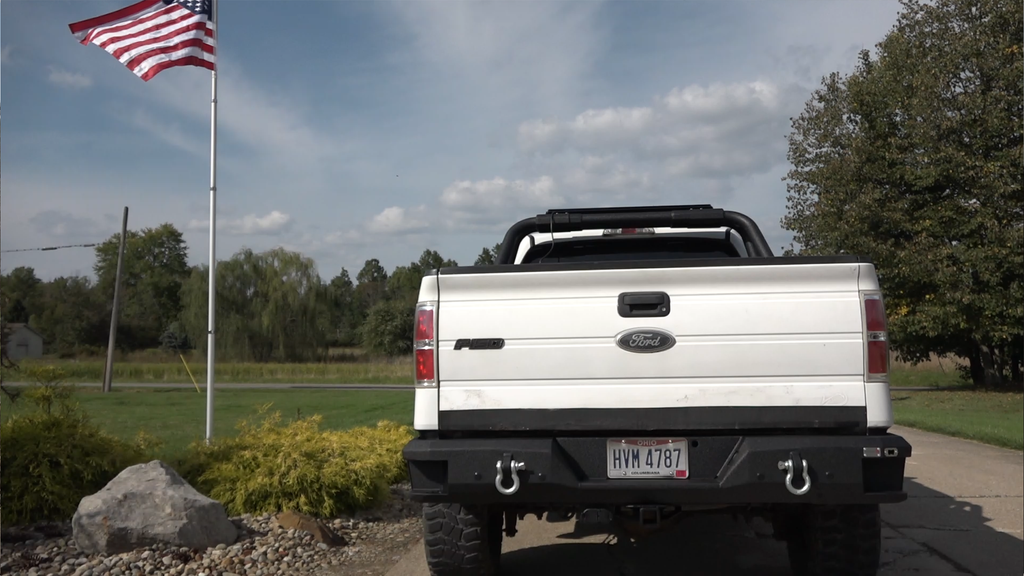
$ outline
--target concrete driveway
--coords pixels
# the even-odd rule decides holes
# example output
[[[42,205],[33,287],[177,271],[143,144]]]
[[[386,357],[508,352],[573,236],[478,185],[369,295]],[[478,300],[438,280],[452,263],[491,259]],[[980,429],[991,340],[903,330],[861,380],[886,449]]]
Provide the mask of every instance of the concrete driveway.
[[[892,431],[907,438],[915,450],[906,471],[909,500],[900,504],[883,506],[883,552],[881,576],[926,575],[1020,576],[1024,571],[1024,557],[1022,497],[1024,479],[1024,457],[1021,452],[1006,450],[935,434],[897,427]],[[771,539],[771,527],[760,522],[750,526],[724,515],[693,518],[677,527],[635,545],[618,544],[605,534],[573,534],[574,523],[553,524],[529,519],[520,522],[517,537],[505,539],[502,556],[502,576],[669,576],[673,575],[786,576],[790,573],[784,544]],[[386,576],[428,576],[422,542],[416,542]]]

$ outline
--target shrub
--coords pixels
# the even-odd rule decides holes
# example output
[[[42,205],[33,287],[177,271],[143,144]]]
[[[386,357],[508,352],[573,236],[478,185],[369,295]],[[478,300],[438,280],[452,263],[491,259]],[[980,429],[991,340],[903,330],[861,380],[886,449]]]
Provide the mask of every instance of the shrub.
[[[377,304],[370,309],[366,320],[360,329],[363,343],[370,351],[391,357],[406,354],[412,352],[414,327],[415,306],[407,304],[400,300],[387,300]]]
[[[189,349],[189,344],[187,336],[183,328],[179,322],[172,322],[160,337],[160,350],[176,354],[180,354]]]
[[[35,411],[22,415],[15,415],[0,426],[0,495],[5,523],[22,524],[47,520],[66,520],[71,517],[83,497],[95,493],[126,467],[145,461],[158,444],[152,437],[141,432],[135,444],[123,441],[104,432],[71,402],[72,389],[57,382],[61,375],[58,370],[52,368],[35,374],[50,379],[29,389],[24,395],[37,407]]]
[[[24,392],[25,398],[44,414],[52,414],[55,407],[62,413],[68,413],[75,410],[78,406],[72,401],[75,390],[74,386],[69,385],[64,382],[66,377],[65,372],[59,368],[49,365],[29,366],[25,368],[24,372],[30,379],[35,381],[36,385],[29,388]]]
[[[200,442],[193,443],[178,470],[193,486],[222,503],[230,514],[269,513],[290,509],[320,517],[329,517],[374,505],[386,498],[390,485],[405,478],[405,465],[400,451],[412,436],[408,427],[382,421],[375,427],[362,427],[344,431],[320,431],[321,417],[316,415],[282,425],[280,412],[268,413],[266,407],[260,411],[264,421],[258,423],[253,419],[241,422],[238,437],[216,441],[210,445]]]

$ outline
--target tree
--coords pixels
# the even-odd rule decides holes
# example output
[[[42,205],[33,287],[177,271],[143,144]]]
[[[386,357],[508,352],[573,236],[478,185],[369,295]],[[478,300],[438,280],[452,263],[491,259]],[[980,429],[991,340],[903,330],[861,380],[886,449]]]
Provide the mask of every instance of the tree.
[[[359,275],[360,283],[356,290],[364,289],[366,294],[372,294],[371,289],[376,287],[382,277],[385,281],[386,289],[383,295],[366,308],[366,319],[360,329],[362,343],[371,351],[389,356],[393,356],[410,352],[413,334],[414,311],[424,273],[442,268],[458,266],[456,261],[444,258],[435,250],[425,249],[417,261],[405,266],[397,266],[390,276],[386,275],[383,268],[376,259],[368,260]]]
[[[6,303],[0,311],[8,323],[26,323],[32,315],[38,312],[42,281],[36,276],[33,268],[21,266],[14,269],[8,274],[0,277],[0,289],[5,295]]]
[[[414,324],[414,308],[398,300],[386,300],[379,303],[370,310],[367,319],[361,328],[363,345],[373,352],[391,357],[411,353],[412,347]]]
[[[48,346],[62,356],[68,356],[80,353],[84,347],[99,347],[105,345],[109,330],[109,320],[89,278],[80,276],[59,277],[43,285],[41,312],[33,317],[32,323],[43,336]]]
[[[484,247],[474,263],[475,266],[488,265],[496,265],[499,252],[501,247],[501,243],[497,243],[493,248]]]
[[[459,266],[456,261],[443,258],[436,250],[426,249],[421,255],[418,261],[411,263],[407,266],[398,266],[392,273],[388,280],[388,299],[398,300],[409,306],[414,306],[418,295],[423,276],[432,270],[438,270],[442,268]]]
[[[341,272],[331,280],[326,287],[328,312],[326,316],[329,324],[324,329],[330,344],[335,345],[352,345],[358,342],[358,330],[361,318],[356,309],[355,288],[347,270],[343,267]]]
[[[366,260],[363,267],[357,275],[357,284],[355,290],[355,300],[360,322],[365,318],[368,311],[385,297],[386,293],[388,277],[387,272],[377,258]]]
[[[385,269],[376,258],[365,260],[364,266],[357,275],[357,283],[361,285],[368,284],[382,284],[387,281],[388,275]]]
[[[17,365],[8,357],[7,346],[11,330],[6,319],[6,315],[0,312],[0,390],[11,402],[15,402],[20,395],[20,391],[15,390],[8,387],[3,384],[4,375],[18,369]],[[6,293],[0,292],[0,310],[6,308],[8,299]]]
[[[313,261],[299,253],[278,248],[257,254],[249,249],[242,249],[226,261],[217,264],[217,309],[216,342],[218,355],[244,360],[266,362],[271,360],[300,361],[321,357],[327,342],[321,318],[327,311],[325,291]],[[204,354],[207,346],[208,270],[204,265],[194,269],[182,292],[183,306],[182,323],[189,338]]]
[[[417,264],[423,274],[430,270],[438,270],[445,267],[454,267],[459,266],[455,260],[444,259],[436,250],[426,249],[421,255]]]
[[[190,269],[187,262],[187,247],[181,233],[171,224],[163,224],[155,228],[147,228],[140,231],[127,231],[122,273],[121,300],[119,315],[119,334],[121,324],[125,327],[125,340],[118,340],[126,348],[157,347],[160,342],[160,337],[181,312],[181,289],[189,274]],[[112,303],[117,263],[119,235],[114,235],[96,248],[96,262],[94,269],[97,279],[97,289],[103,301]]]
[[[160,349],[171,353],[180,354],[184,351],[190,348],[188,337],[184,328],[180,322],[173,322],[160,337]]]
[[[422,280],[424,272],[423,268],[417,263],[412,263],[407,266],[397,266],[388,279],[387,288],[387,295],[388,299],[402,302],[410,306],[414,306]]]
[[[1020,3],[1007,0],[937,0],[931,4],[905,0],[896,27],[879,43],[875,57],[864,51],[855,70],[847,76],[829,74],[795,121],[789,138],[788,213],[781,223],[794,233],[803,254],[857,253],[873,258],[887,298],[892,347],[911,362],[925,359],[931,352],[956,354],[968,359],[970,376],[976,385],[997,386],[1008,380],[1020,382],[1024,325],[1024,191],[1022,187],[1022,73],[1022,16]]]

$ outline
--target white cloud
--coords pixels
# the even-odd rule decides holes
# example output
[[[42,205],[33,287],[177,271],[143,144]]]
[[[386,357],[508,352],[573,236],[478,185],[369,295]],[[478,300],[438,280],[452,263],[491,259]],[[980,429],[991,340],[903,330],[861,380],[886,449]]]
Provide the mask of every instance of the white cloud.
[[[328,244],[347,244],[356,242],[364,236],[357,230],[350,229],[344,230],[336,231],[326,235],[324,238],[324,242]]]
[[[632,203],[649,201],[655,191],[653,187],[654,179],[651,174],[607,156],[587,156],[568,169],[556,166],[552,173],[533,178],[509,179],[500,176],[486,180],[462,180],[454,182],[442,191],[437,210],[445,216],[445,225],[462,229],[488,229],[494,226],[507,224],[511,214],[515,219],[554,208],[589,205],[605,206],[614,203]]]
[[[363,248],[369,246],[379,249],[383,245],[389,245],[389,240],[423,234],[431,231],[432,216],[425,205],[410,209],[398,206],[393,206],[383,209],[362,226],[339,229],[324,235],[304,234],[291,245],[304,252],[337,254],[355,248]]]
[[[674,88],[665,97],[657,98],[666,110],[676,115],[680,120],[692,120],[705,123],[735,120],[737,115],[751,115],[756,119],[762,118],[765,110],[777,110],[780,102],[779,90],[773,83],[758,81],[746,83],[725,84],[717,83],[706,87],[694,85],[683,88]]]
[[[571,150],[587,154],[616,154],[638,161],[655,161],[672,174],[700,177],[742,176],[760,173],[785,160],[785,134],[787,130],[787,113],[799,104],[802,93],[793,88],[781,88],[770,82],[755,81],[746,83],[695,85],[673,89],[661,97],[656,96],[650,107],[623,107],[585,110],[569,121],[532,120],[521,123],[518,130],[519,148],[529,154],[552,155]]]
[[[634,202],[641,198],[649,196],[655,179],[649,171],[642,170],[609,156],[600,156],[588,155],[581,160],[577,166],[567,171],[561,179],[565,189],[575,197],[574,201],[578,203],[602,203],[612,200],[620,202]]]
[[[71,72],[55,67],[51,66],[48,79],[53,84],[63,88],[72,89],[83,89],[92,86],[93,82],[89,76],[79,73]],[[3,57],[6,60],[8,56]]]
[[[507,179],[500,176],[483,180],[458,180],[443,189],[436,205],[429,207],[422,205],[412,210],[397,206],[388,207],[378,214],[361,230],[338,231],[326,237],[328,243],[350,245],[365,243],[368,236],[375,234],[398,235],[426,231],[432,224],[458,230],[489,230],[507,224],[511,214],[515,218],[569,205],[607,205],[611,202],[648,201],[652,193],[652,178],[649,173],[637,170],[610,157],[587,156],[570,170],[562,170],[555,174],[523,179]]]
[[[11,45],[7,45],[0,48],[0,63],[5,64],[12,64],[12,50],[13,50]]]
[[[459,221],[449,220],[450,224],[486,226],[505,219],[509,209],[544,209],[564,203],[564,197],[558,193],[554,178],[545,175],[531,180],[509,180],[499,177],[489,180],[467,181],[456,181],[443,190],[440,199],[441,206]]]
[[[761,175],[784,163],[788,112],[800,102],[796,89],[761,80],[743,83],[696,85],[674,88],[647,107],[613,107],[584,110],[568,121],[547,118],[524,121],[518,125],[519,146],[525,155],[511,178],[501,176],[480,180],[457,180],[442,190],[437,207],[450,228],[479,229],[508,223],[509,214],[522,214],[570,205],[595,206],[685,202],[723,202],[733,197],[735,181]],[[404,216],[395,206],[393,217]]]
[[[218,231],[222,231],[230,235],[277,235],[288,230],[294,222],[290,215],[275,210],[263,216],[258,216],[254,214],[250,214],[237,219],[218,219]],[[192,219],[187,228],[194,230],[205,230],[209,228],[209,220]]]
[[[366,226],[367,230],[372,233],[382,234],[399,235],[426,229],[429,225],[423,218],[425,207],[420,207],[414,210],[409,210],[396,206],[392,206],[375,215]]]

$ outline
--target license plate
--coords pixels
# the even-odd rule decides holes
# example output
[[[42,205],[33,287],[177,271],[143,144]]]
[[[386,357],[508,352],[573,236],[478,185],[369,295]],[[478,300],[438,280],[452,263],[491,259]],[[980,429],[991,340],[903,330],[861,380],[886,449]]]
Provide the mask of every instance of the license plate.
[[[632,439],[608,439],[607,444],[607,472],[609,478],[675,478],[686,479],[688,475],[687,440],[683,438],[636,438]]]

